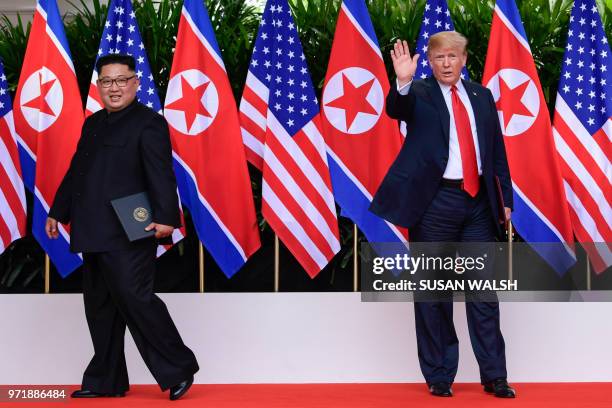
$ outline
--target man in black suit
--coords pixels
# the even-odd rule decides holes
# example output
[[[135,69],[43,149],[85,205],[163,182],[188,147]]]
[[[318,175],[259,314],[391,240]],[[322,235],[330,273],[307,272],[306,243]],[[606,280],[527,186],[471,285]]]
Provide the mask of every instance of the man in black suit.
[[[408,228],[411,242],[491,242],[502,232],[499,220],[506,221],[510,218],[512,203],[511,181],[495,103],[489,90],[476,83],[461,80],[460,76],[467,59],[467,39],[457,32],[442,32],[429,37],[427,55],[434,77],[423,80],[413,80],[420,55],[411,56],[406,41],[397,41],[391,54],[398,85],[390,88],[386,103],[388,116],[407,122],[407,136],[401,150],[374,197],[371,211],[394,224]],[[437,396],[452,396],[451,386],[456,374],[458,362],[458,342],[453,323],[453,297],[444,301],[415,301],[415,316],[419,362],[431,393]],[[513,398],[516,394],[507,381],[504,340],[500,330],[498,302],[466,301],[466,310],[472,346],[480,368],[481,381],[485,390],[499,397]],[[500,204],[496,188],[497,180],[500,185],[504,204]]]
[[[71,395],[75,398],[108,397],[124,396],[129,384],[124,352],[124,334],[127,326],[146,364],[163,391],[170,389],[170,400],[178,399],[188,390],[199,367],[192,351],[185,346],[163,302],[153,291],[157,240],[170,237],[174,228],[180,226],[180,217],[168,127],[162,116],[136,101],[139,84],[133,57],[115,54],[102,57],[97,62],[98,79],[97,86],[104,108],[86,119],[78,145],[70,166],[57,192],[46,223],[46,233],[51,238],[58,238],[57,222],[71,225],[71,251],[83,253],[83,291],[86,316],[94,348],[94,355],[84,373],[81,389]],[[129,241],[111,205],[111,200],[145,191],[149,195],[154,221],[145,229],[155,231],[155,237]]]

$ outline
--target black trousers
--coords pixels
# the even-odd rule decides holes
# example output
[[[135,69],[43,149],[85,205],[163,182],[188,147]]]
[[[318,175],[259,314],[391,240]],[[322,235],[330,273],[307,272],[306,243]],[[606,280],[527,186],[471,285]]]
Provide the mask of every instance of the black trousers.
[[[423,216],[419,224],[410,229],[410,240],[416,242],[493,242],[495,232],[489,204],[483,190],[474,199],[462,190],[449,187],[441,187]],[[438,301],[415,301],[414,305],[419,363],[427,384],[441,382],[453,383],[457,371],[459,354],[458,343],[453,321],[452,293],[440,296],[444,300]],[[481,382],[485,383],[495,379],[507,377],[504,340],[500,328],[499,306],[495,293],[485,296],[489,300],[493,295],[494,301],[470,301],[470,294],[466,293],[466,310],[469,333],[473,351],[479,365]]]
[[[83,288],[85,311],[94,349],[94,355],[84,373],[82,384],[83,389],[104,393],[119,393],[129,390],[129,383],[124,351],[125,330],[127,326],[144,361],[162,390],[166,390],[193,375],[199,368],[193,352],[185,346],[174,324],[164,303],[153,291],[153,285],[155,268],[156,244],[153,240],[136,241],[131,249],[96,253],[84,253]]]

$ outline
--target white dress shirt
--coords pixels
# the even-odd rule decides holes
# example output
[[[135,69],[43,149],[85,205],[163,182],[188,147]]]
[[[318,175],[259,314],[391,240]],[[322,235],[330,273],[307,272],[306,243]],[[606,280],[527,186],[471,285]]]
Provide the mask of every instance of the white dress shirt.
[[[451,86],[438,82],[440,87],[450,116],[449,137],[449,157],[443,178],[456,180],[463,179],[462,163],[460,150],[452,105],[452,97]],[[476,153],[478,174],[482,175],[482,170],[478,139],[474,113],[466,90],[460,79],[456,84],[459,97],[467,110]],[[407,95],[409,91],[412,81],[400,87],[396,79],[397,89],[401,95]]]

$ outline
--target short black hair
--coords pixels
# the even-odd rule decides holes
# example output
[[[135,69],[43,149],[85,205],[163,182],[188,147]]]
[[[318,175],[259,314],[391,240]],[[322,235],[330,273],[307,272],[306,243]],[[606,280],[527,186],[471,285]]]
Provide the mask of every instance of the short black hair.
[[[134,57],[129,55],[123,54],[106,54],[108,55],[101,56],[96,63],[96,69],[99,75],[100,71],[101,73],[101,68],[106,65],[113,64],[117,64],[126,65],[129,69],[131,71],[135,72],[135,67],[136,65]]]

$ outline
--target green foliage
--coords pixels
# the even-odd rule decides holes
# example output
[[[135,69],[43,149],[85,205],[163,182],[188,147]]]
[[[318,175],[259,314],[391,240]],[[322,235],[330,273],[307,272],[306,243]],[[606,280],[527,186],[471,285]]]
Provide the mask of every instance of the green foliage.
[[[236,100],[240,99],[252,52],[253,44],[260,20],[259,10],[244,0],[226,0],[222,1],[212,0],[207,0],[208,11],[224,61],[225,65]]]
[[[471,80],[479,82],[481,78],[485,61],[492,16],[492,7],[494,2],[490,0],[486,1],[476,0],[455,0],[448,3],[455,29],[463,34],[468,38],[469,44],[468,46],[469,54],[467,65]]]
[[[21,16],[17,16],[17,23],[13,23],[4,15],[0,17],[0,58],[3,62],[10,90],[14,91],[17,85],[19,73],[20,73],[27,42],[31,27],[30,23],[24,26]]]
[[[386,62],[387,70],[390,78],[393,74],[392,66],[390,62],[389,55],[394,43],[398,39],[405,39],[409,41],[413,49],[417,38],[425,5],[425,0],[413,0],[409,1],[401,0],[393,0],[385,1],[369,0],[367,3],[373,25],[375,29],[383,57]]]

